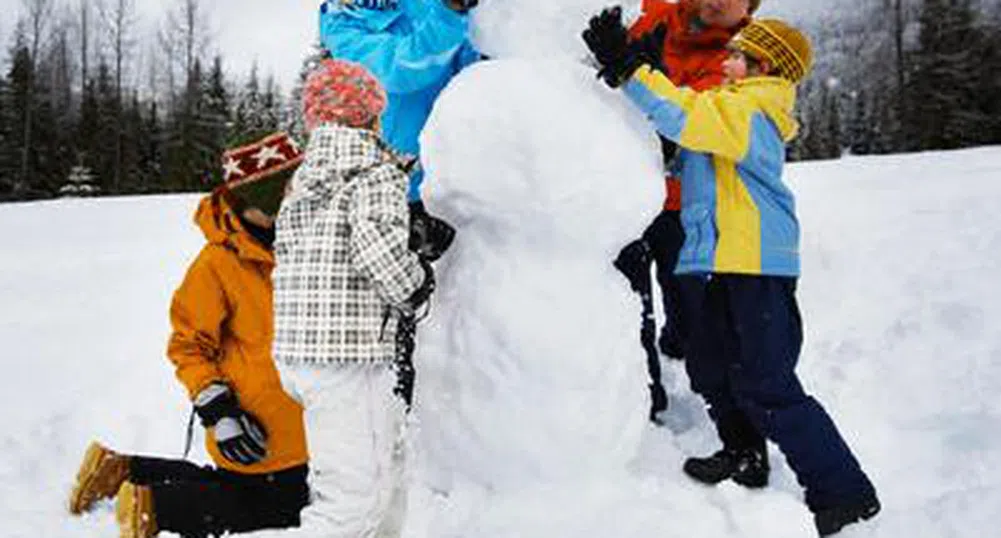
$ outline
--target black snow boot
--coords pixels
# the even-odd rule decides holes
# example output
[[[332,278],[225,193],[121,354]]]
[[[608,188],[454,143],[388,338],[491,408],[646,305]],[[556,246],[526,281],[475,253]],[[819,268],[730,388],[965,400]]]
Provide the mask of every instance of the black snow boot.
[[[814,515],[814,522],[820,536],[825,537],[838,533],[846,526],[864,520],[868,520],[875,516],[881,509],[881,504],[874,494],[861,501],[819,510]]]
[[[683,467],[684,472],[693,479],[706,484],[715,485],[727,479],[731,479],[738,484],[751,489],[763,488],[767,485],[770,469],[766,453],[754,449],[732,450],[723,449],[708,457],[700,458],[694,457],[686,460]]]

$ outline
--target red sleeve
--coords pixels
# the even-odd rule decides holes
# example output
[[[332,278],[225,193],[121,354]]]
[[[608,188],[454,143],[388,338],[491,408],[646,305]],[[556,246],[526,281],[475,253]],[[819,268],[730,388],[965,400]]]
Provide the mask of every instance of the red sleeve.
[[[631,39],[635,39],[653,30],[662,21],[670,10],[678,8],[676,4],[670,4],[663,0],[643,0],[641,8],[642,12],[640,16],[631,26],[629,30],[629,35]]]

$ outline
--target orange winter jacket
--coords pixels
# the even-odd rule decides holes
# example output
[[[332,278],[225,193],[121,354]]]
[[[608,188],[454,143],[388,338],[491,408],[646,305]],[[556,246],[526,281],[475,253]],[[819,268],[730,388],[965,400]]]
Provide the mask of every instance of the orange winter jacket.
[[[631,39],[637,39],[654,31],[662,25],[666,30],[661,56],[661,65],[657,66],[677,86],[690,88],[697,91],[705,91],[721,85],[725,81],[722,66],[728,55],[725,47],[731,39],[748,22],[729,29],[701,26],[697,19],[693,0],[680,0],[674,3],[663,0],[643,0],[641,16],[632,24],[629,30]],[[680,210],[681,189],[680,182],[668,172],[664,210],[675,211]]]
[[[176,374],[192,398],[212,382],[219,381],[228,384],[236,395],[240,406],[260,420],[268,435],[268,455],[263,461],[249,466],[234,464],[219,455],[211,430],[206,435],[207,450],[217,466],[233,471],[251,474],[269,473],[305,464],[308,460],[301,405],[284,392],[271,355],[273,325],[271,273],[274,265],[273,254],[245,231],[235,213],[226,202],[220,190],[202,199],[194,219],[208,241],[188,270],[183,282],[174,295],[170,312],[173,330],[166,353],[176,368]]]

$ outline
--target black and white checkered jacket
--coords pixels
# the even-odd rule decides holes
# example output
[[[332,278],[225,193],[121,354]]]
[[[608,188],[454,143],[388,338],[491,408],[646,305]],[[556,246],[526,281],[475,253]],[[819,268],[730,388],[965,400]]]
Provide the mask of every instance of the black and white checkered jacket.
[[[276,265],[273,273],[275,326],[273,352],[275,360],[288,364],[394,360],[397,314],[395,307],[403,304],[420,287],[425,275],[416,255],[408,250],[409,215],[406,203],[407,176],[404,163],[373,132],[324,124],[312,132],[304,161],[293,178],[277,218],[275,249]]]

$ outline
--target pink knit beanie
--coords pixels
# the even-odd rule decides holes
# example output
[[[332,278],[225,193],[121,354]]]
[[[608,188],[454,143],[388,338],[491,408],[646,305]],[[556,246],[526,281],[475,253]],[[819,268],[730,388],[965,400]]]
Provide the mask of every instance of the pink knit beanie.
[[[306,128],[310,130],[323,123],[335,123],[350,127],[361,128],[371,126],[382,113],[386,106],[387,98],[384,90],[378,81],[361,65],[336,59],[325,59],[308,77],[303,90],[303,106]]]

